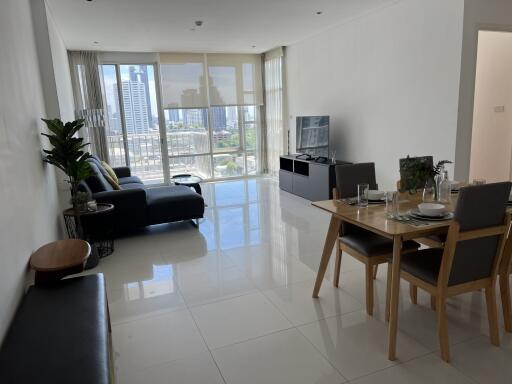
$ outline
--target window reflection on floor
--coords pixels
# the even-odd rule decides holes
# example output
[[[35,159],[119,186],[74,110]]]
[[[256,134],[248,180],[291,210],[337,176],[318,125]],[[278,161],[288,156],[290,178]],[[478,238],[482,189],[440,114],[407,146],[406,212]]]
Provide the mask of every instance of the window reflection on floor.
[[[169,264],[164,265],[153,265],[153,278],[149,280],[145,280],[140,282],[133,282],[125,284],[125,298],[130,301],[150,298],[173,293],[175,291],[173,277],[173,266]]]

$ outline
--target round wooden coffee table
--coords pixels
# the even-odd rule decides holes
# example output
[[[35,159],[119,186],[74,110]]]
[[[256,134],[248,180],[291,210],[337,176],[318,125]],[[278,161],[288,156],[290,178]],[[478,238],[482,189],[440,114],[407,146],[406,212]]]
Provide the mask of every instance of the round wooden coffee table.
[[[86,241],[78,239],[69,239],[65,240],[60,240],[46,244],[33,253],[30,259],[30,267],[35,270],[35,284],[57,281],[68,275],[78,273],[83,271],[86,262],[91,252],[91,247]]]

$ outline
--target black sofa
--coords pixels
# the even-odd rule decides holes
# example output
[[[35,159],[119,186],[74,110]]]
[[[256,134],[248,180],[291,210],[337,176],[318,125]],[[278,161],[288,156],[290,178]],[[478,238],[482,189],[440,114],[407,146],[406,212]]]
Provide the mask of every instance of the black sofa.
[[[50,285],[39,285],[31,286],[21,302],[3,342],[0,352],[0,384],[30,384],[34,383],[69,384],[105,384],[114,382],[114,375],[110,326],[104,279],[102,273],[62,280]]]
[[[107,203],[114,204],[115,208],[111,215],[103,220],[102,227],[107,225],[117,234],[123,233],[150,225],[187,220],[196,220],[203,217],[205,207],[203,197],[188,187],[184,186],[165,186],[148,188],[137,176],[132,176],[129,167],[121,167],[113,168],[119,180],[120,190],[115,190],[107,180],[108,174],[97,157],[93,156],[88,161],[92,171],[93,175],[80,183],[79,190],[90,193],[93,199],[100,203]]]

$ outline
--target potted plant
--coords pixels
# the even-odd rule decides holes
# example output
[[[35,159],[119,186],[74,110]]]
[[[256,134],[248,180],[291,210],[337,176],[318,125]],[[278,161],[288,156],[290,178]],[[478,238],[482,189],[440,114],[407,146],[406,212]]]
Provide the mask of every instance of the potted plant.
[[[46,155],[44,161],[55,166],[63,171],[69,177],[66,181],[70,184],[71,196],[71,201],[75,210],[79,211],[79,206],[82,205],[84,198],[77,190],[79,182],[91,175],[91,170],[87,160],[91,155],[87,152],[83,150],[89,143],[83,143],[84,139],[76,136],[76,134],[84,125],[84,120],[82,119],[64,123],[59,119],[40,119],[45,122],[48,128],[51,133],[42,133],[43,136],[47,137],[53,148],[49,150],[43,150]]]
[[[408,191],[411,194],[416,193],[418,189],[422,189],[428,183],[434,184],[434,179],[437,175],[441,174],[446,164],[451,164],[451,161],[445,160],[439,161],[434,167],[425,157],[411,157],[408,155],[406,159],[401,160],[401,168],[402,178],[400,182],[400,192]]]

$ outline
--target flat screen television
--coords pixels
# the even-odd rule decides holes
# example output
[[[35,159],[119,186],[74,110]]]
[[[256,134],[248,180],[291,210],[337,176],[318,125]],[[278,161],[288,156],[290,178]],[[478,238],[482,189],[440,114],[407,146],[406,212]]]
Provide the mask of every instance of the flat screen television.
[[[298,116],[296,119],[296,149],[299,154],[306,154],[315,157],[329,157],[329,116]]]

